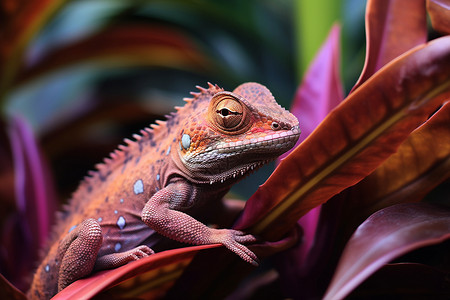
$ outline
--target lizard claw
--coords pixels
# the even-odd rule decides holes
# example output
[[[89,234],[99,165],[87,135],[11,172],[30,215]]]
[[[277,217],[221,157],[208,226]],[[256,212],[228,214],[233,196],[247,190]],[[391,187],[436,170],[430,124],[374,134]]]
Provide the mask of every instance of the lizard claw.
[[[145,257],[155,253],[152,249],[145,245],[142,245],[124,252],[116,253],[111,254],[99,257],[95,264],[95,269],[98,270],[115,268],[124,265],[129,262],[138,260]]]
[[[152,249],[145,245],[142,245],[128,251],[128,254],[134,259],[132,260],[137,260],[141,258],[146,257],[150,255],[155,253]]]
[[[243,259],[245,261],[257,267],[259,264],[257,256],[249,249],[241,243],[248,243],[255,242],[257,239],[253,235],[247,234],[241,231],[235,230],[221,229],[219,230],[215,230],[213,234],[213,243],[220,243]]]

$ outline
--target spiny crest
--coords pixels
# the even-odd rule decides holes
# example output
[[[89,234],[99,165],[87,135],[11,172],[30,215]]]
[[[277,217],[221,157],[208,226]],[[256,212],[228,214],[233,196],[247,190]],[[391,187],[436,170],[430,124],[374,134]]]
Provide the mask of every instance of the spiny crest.
[[[190,94],[194,97],[192,98],[187,98],[187,97],[183,99],[185,102],[190,103],[199,99],[203,99],[204,96],[208,97],[208,98],[216,93],[224,91],[224,89],[219,87],[217,84],[214,85],[209,82],[208,83],[208,88],[204,88],[200,86],[196,86],[196,88],[200,91],[198,92],[190,92]],[[183,108],[184,107],[176,107],[177,111]]]
[[[171,119],[177,116],[177,113],[185,109],[189,109],[189,104],[195,101],[200,101],[205,99],[205,96],[208,100],[213,95],[218,92],[225,91],[217,85],[208,82],[208,88],[204,88],[200,86],[195,86],[200,92],[189,92],[194,98],[184,98],[183,100],[188,103],[184,106],[175,106],[176,112],[172,112],[165,116],[167,121],[158,120],[154,123],[140,131],[140,134],[133,134],[134,141],[127,138],[124,139],[125,144],[118,145],[118,149],[116,149],[108,155],[110,156],[104,158],[103,162],[95,165],[95,170],[88,171],[88,175],[84,179],[85,183],[89,184],[90,181],[94,179],[95,176],[102,172],[106,172],[116,166],[114,165],[119,165],[123,162],[128,151],[131,151],[131,148],[135,146],[140,142],[156,134],[160,130],[162,130]]]

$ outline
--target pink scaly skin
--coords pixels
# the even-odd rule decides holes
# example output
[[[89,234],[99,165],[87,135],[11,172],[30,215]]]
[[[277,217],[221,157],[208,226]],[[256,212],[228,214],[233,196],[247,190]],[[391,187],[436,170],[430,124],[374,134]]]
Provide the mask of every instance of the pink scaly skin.
[[[121,146],[82,182],[69,204],[60,216],[46,254],[36,272],[28,296],[34,299],[48,299],[73,282],[98,270],[114,268],[149,255],[161,244],[161,236],[183,243],[198,245],[220,243],[249,263],[257,265],[257,256],[243,244],[257,241],[254,236],[235,230],[210,228],[200,221],[214,224],[214,211],[227,211],[227,206],[221,201],[231,186],[249,172],[274,159],[295,145],[300,133],[297,118],[277,104],[268,88],[256,83],[244,83],[232,92],[227,92],[212,83],[207,89],[199,87],[199,92],[195,93],[165,121],[141,131],[141,135],[134,135],[135,141],[126,140],[127,146]]]

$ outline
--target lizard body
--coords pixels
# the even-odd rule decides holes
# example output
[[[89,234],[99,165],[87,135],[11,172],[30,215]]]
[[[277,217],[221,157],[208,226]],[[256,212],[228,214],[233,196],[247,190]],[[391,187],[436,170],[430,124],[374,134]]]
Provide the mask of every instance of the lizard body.
[[[150,255],[162,236],[184,243],[193,244],[221,243],[248,262],[256,264],[257,258],[243,243],[256,241],[253,236],[236,230],[210,228],[199,221],[210,222],[212,206],[225,209],[221,200],[232,185],[250,171],[275,158],[292,147],[299,137],[298,121],[293,115],[278,105],[268,89],[258,83],[245,83],[230,93],[210,83],[207,89],[198,87],[200,92],[192,93],[193,98],[185,99],[186,104],[163,121],[141,131],[141,135],[134,135],[135,141],[125,140],[127,146],[121,146],[81,183],[65,210],[61,213],[48,249],[34,276],[29,296],[38,299],[47,299],[73,282],[98,270],[118,267],[134,260]]]

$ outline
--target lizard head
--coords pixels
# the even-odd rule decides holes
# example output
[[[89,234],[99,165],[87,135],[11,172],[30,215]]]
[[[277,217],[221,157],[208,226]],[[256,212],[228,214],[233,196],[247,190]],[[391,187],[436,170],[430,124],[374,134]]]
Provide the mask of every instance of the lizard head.
[[[192,99],[191,105],[197,105],[196,114],[187,117],[178,138],[179,146],[178,152],[180,160],[188,174],[191,178],[199,181],[212,183],[233,180],[237,180],[247,173],[274,159],[294,146],[300,134],[297,118],[279,105],[266,87],[256,83],[245,83],[236,88],[233,92],[228,92],[210,84],[208,89],[200,88],[201,93],[193,93],[197,99]]]

